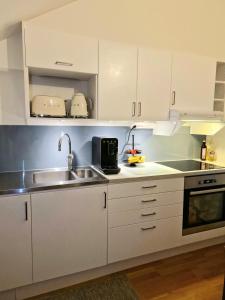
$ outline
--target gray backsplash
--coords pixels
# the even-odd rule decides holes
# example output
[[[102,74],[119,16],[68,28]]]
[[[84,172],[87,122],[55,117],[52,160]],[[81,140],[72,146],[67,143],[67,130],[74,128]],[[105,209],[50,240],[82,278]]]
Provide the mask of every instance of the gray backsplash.
[[[91,162],[91,142],[92,136],[97,136],[116,137],[119,141],[119,153],[125,141],[129,129],[126,127],[72,127],[46,126],[0,126],[0,172],[9,171],[49,168],[60,167],[65,167],[67,163],[66,158],[68,151],[68,146],[66,140],[63,143],[61,152],[58,152],[58,140],[62,132],[66,132],[70,134],[72,142],[72,148],[75,153],[75,165],[89,165]],[[189,128],[185,127],[181,127],[175,135],[170,137],[158,136],[154,136],[151,130],[135,130],[135,141],[142,150],[148,161],[175,159],[192,158],[199,157],[200,147],[202,140],[202,136],[193,136],[189,134]]]

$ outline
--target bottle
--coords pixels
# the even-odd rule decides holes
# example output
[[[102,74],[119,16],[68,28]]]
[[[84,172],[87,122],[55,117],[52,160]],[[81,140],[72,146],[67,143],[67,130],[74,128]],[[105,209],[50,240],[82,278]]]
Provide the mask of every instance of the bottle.
[[[206,142],[204,139],[201,146],[201,155],[200,156],[201,160],[206,160],[207,149]]]

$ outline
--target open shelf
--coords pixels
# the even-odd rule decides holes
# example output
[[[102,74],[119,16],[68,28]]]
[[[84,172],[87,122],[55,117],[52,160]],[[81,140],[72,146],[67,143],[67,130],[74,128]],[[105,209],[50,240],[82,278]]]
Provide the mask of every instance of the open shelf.
[[[225,82],[225,63],[223,62],[217,62],[216,75],[216,81]]]
[[[39,69],[27,68],[26,88],[27,90],[26,95],[27,123],[53,125],[51,124],[62,125],[70,125],[74,123],[78,125],[83,122],[87,124],[92,120],[97,120],[97,75],[93,74],[77,74],[73,73],[73,75],[64,73],[53,73],[42,70],[44,69],[37,70]],[[42,95],[53,96],[59,97],[64,99],[67,113],[65,117],[61,118],[49,117],[37,117],[32,115],[32,101],[33,97],[38,95]],[[80,93],[84,94],[87,102],[88,110],[88,118],[75,118],[70,116],[71,101],[73,97],[76,93]]]
[[[223,112],[224,112],[224,101],[222,100],[214,99],[214,111]]]
[[[214,90],[214,111],[224,113],[225,105],[225,64],[224,62],[217,62],[216,69],[215,92]]]

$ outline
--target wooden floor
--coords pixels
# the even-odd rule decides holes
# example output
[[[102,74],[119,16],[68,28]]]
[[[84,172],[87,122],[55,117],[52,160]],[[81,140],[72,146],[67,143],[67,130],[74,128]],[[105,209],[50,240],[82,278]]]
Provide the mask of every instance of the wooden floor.
[[[155,262],[126,271],[126,273],[130,281],[140,298],[140,300],[156,299],[165,300],[222,300],[222,295],[225,265],[225,254],[224,245],[219,245],[203,249]]]

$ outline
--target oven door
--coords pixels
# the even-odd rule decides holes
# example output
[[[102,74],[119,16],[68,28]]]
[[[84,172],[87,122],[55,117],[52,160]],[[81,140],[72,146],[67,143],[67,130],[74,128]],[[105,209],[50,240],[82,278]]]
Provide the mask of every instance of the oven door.
[[[211,229],[225,226],[225,187],[224,187],[197,190],[195,189],[185,190],[184,197],[183,223],[183,235],[194,233]]]

